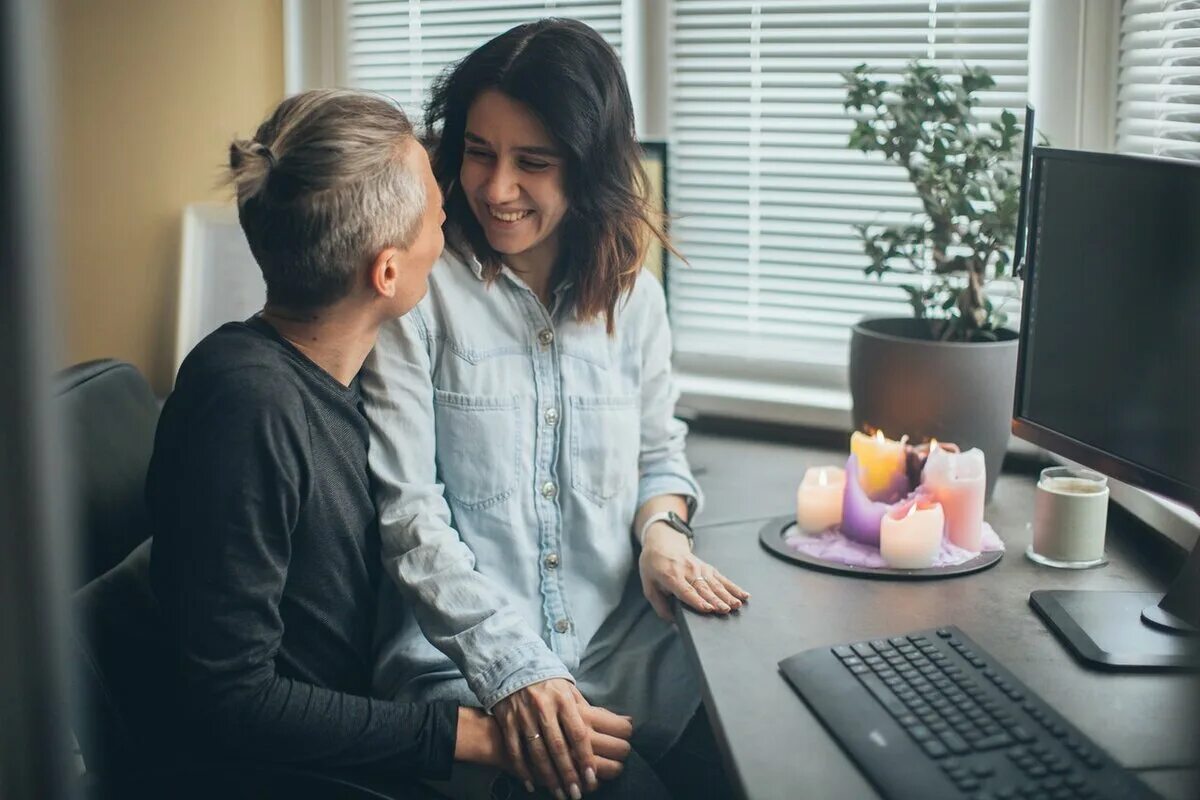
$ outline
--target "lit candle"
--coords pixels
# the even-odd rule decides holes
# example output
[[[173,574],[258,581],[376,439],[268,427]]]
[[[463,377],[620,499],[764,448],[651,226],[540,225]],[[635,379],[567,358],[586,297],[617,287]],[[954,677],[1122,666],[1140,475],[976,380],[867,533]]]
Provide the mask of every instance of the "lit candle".
[[[918,569],[932,567],[940,551],[945,523],[945,516],[941,504],[931,500],[913,499],[895,507],[882,518],[880,529],[880,553],[889,566],[900,569]]]
[[[862,485],[861,474],[857,455],[852,454],[847,462],[841,531],[847,538],[866,545],[878,546],[881,521],[890,507],[887,503],[872,501],[867,495]]]
[[[808,468],[797,492],[797,522],[800,529],[809,533],[815,533],[839,524],[842,518],[843,496],[846,479],[845,469],[833,466]]]
[[[909,487],[906,471],[907,455],[905,440],[896,441],[887,439],[881,431],[876,431],[874,437],[856,431],[851,435],[850,452],[857,457],[861,470],[862,487],[871,500],[883,500],[894,502],[908,493]]]
[[[946,534],[953,544],[970,551],[977,552],[981,551],[981,543],[986,477],[984,454],[977,447],[962,453],[952,453],[936,446],[931,448],[922,476],[922,487],[942,505],[946,522]]]
[[[947,442],[941,442],[931,438],[930,442],[916,445],[908,444],[906,448],[907,461],[906,466],[906,472],[910,486],[915,487],[920,485],[922,472],[929,454],[934,449],[942,449],[954,453],[961,452],[957,445]]]

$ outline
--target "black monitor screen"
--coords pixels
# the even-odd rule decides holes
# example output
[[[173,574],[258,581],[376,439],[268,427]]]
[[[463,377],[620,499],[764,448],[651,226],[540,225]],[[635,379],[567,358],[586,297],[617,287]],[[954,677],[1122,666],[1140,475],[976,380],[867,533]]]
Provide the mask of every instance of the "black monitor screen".
[[[1192,503],[1200,497],[1200,163],[1041,149],[1035,150],[1030,181],[1031,220],[1014,430],[1023,437],[1120,478]]]

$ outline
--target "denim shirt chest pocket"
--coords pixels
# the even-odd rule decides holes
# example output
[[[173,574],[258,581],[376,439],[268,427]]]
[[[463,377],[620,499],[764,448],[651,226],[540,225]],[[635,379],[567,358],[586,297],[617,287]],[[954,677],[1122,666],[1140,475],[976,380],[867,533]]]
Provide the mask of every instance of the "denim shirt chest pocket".
[[[640,399],[638,395],[612,395],[608,396],[571,396],[569,400],[571,415],[570,449],[572,484],[575,490],[594,503],[604,505],[626,487],[637,482],[640,441]]]
[[[437,470],[448,497],[463,508],[482,508],[500,503],[508,499],[515,490],[519,466],[518,419],[519,398],[515,395],[481,396],[447,391],[435,388],[433,401],[437,448]]]

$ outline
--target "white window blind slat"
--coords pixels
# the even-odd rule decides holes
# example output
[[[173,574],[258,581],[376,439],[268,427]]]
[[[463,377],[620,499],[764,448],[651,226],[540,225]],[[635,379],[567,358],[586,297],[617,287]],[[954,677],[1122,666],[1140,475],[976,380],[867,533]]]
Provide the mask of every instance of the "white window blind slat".
[[[381,92],[394,98],[416,123],[422,120],[432,83],[446,67],[459,60],[484,43],[516,25],[549,16],[576,18],[595,28],[620,54],[623,34],[622,0],[410,0],[404,1],[350,0],[347,24],[347,54],[348,81],[352,86]]]
[[[1117,102],[1116,149],[1121,152],[1195,159],[1200,159],[1200,0],[1126,0],[1122,7]]]
[[[690,264],[674,264],[670,273],[671,311],[677,350],[686,355],[739,354],[767,362],[798,361],[821,365],[845,365],[850,326],[865,314],[910,314],[902,284],[912,276],[888,274],[881,282],[862,274],[867,261],[852,225],[907,223],[921,207],[904,171],[846,146],[853,123],[841,106],[845,96],[841,74],[864,62],[876,68],[881,79],[896,80],[911,59],[921,59],[954,75],[964,63],[987,68],[998,82],[994,90],[981,94],[980,120],[998,120],[1001,109],[1023,110],[1028,82],[1028,0],[980,0],[938,1],[880,0],[727,2],[723,0],[674,0],[671,23],[671,151],[670,192],[674,239]],[[1014,294],[1008,282],[989,286],[997,304]]]

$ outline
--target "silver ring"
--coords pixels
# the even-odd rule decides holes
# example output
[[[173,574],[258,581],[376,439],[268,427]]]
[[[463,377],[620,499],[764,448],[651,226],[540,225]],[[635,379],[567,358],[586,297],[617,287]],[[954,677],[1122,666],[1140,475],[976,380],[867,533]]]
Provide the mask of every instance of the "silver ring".
[[[527,741],[531,742],[541,738],[542,737],[541,733],[536,733],[526,737]]]
[[[708,583],[707,579],[701,576],[694,579],[690,581],[693,586],[698,583],[703,582],[707,584]]]

